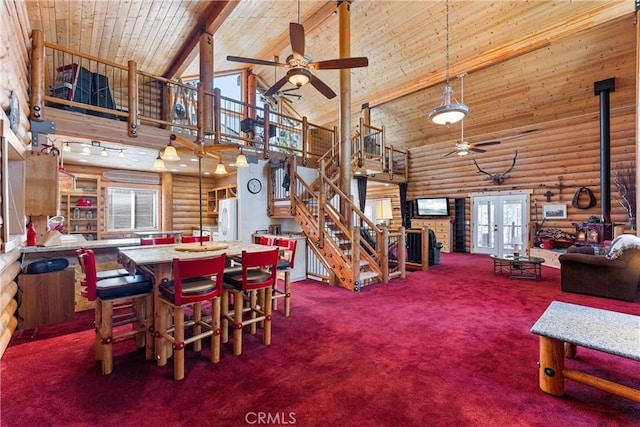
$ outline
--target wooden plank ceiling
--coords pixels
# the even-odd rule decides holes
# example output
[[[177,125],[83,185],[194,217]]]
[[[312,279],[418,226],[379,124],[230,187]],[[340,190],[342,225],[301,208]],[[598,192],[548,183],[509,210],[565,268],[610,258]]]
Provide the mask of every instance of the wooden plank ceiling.
[[[580,76],[581,65],[598,60],[590,57],[591,45],[579,41],[582,33],[594,44],[616,34],[595,36],[589,29],[615,20],[615,26],[603,26],[622,33],[633,32],[633,2],[627,0],[541,1],[473,1],[451,0],[450,5],[450,74],[456,97],[461,101],[459,74],[468,73],[464,81],[464,101],[471,109],[465,124],[465,134],[492,138],[508,135],[511,131],[537,122],[585,112],[589,109],[583,102],[572,103],[575,93],[592,95],[593,74]],[[137,61],[139,69],[156,75],[183,76],[194,73],[190,61],[196,59],[198,35],[203,28],[215,35],[215,72],[237,70],[245,65],[226,61],[227,54],[270,60],[276,55],[284,60],[289,54],[288,22],[298,22],[298,2],[253,0],[207,2],[186,0],[128,1],[76,0],[27,1],[27,8],[32,29],[43,29],[47,41],[123,64],[131,59]],[[445,77],[445,1],[374,1],[354,0],[351,5],[351,56],[368,56],[370,66],[352,70],[352,107],[354,127],[362,104],[371,104],[373,125],[386,125],[388,142],[399,148],[412,148],[457,138],[460,130],[432,125],[426,112],[440,104]],[[314,60],[338,58],[338,28],[337,1],[300,1],[300,21],[306,29],[306,53]],[[308,84],[299,90],[302,99],[293,101],[292,107],[316,124],[333,124],[337,121],[338,99],[327,100]],[[285,70],[256,65],[254,71],[265,88],[284,75]],[[332,70],[314,72],[339,94],[339,72]],[[634,61],[634,46],[630,46],[628,61]],[[605,69],[601,78],[611,77]]]

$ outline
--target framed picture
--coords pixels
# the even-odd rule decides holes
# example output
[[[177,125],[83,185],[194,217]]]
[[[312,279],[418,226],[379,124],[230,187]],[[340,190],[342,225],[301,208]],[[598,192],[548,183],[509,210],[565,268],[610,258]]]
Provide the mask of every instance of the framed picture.
[[[552,219],[567,219],[567,209],[566,204],[548,204],[543,206],[543,218]]]

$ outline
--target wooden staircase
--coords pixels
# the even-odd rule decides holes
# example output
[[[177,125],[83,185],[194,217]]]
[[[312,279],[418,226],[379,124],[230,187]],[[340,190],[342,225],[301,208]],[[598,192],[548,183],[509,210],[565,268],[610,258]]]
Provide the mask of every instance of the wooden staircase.
[[[339,175],[337,154],[333,153],[321,158],[319,164],[319,176],[314,182],[308,183],[296,173],[295,160],[291,163],[291,211],[312,246],[315,253],[322,260],[330,274],[331,283],[356,291],[368,284],[380,282],[387,283],[391,277],[404,276],[404,251],[398,251],[400,258],[396,264],[397,270],[390,273],[388,255],[391,242],[404,248],[404,230],[392,236],[386,228],[379,228],[369,220],[351,200],[336,185]]]

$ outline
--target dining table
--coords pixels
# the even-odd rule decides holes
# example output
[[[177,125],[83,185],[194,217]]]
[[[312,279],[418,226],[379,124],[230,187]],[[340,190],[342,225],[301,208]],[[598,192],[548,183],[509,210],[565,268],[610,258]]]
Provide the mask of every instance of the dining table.
[[[197,242],[185,244],[155,245],[118,248],[118,261],[132,274],[139,270],[147,276],[153,278],[154,286],[154,300],[159,297],[159,285],[165,279],[173,280],[172,265],[174,259],[186,260],[207,258],[226,254],[227,258],[241,256],[243,251],[252,252],[263,251],[273,247],[240,241],[215,241],[213,242]],[[168,345],[164,345],[162,337],[156,337],[154,344],[156,359],[158,366],[164,366],[171,351]],[[154,302],[154,326],[158,324],[160,315]]]

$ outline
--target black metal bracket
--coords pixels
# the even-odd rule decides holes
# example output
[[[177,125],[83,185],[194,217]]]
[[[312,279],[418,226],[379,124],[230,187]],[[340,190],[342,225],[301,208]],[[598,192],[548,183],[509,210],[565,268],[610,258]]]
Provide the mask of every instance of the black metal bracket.
[[[40,121],[42,122],[35,121],[31,121],[32,142],[31,140],[32,146],[38,146],[38,135],[41,133],[46,134],[50,134],[55,133],[56,128],[54,121]]]

